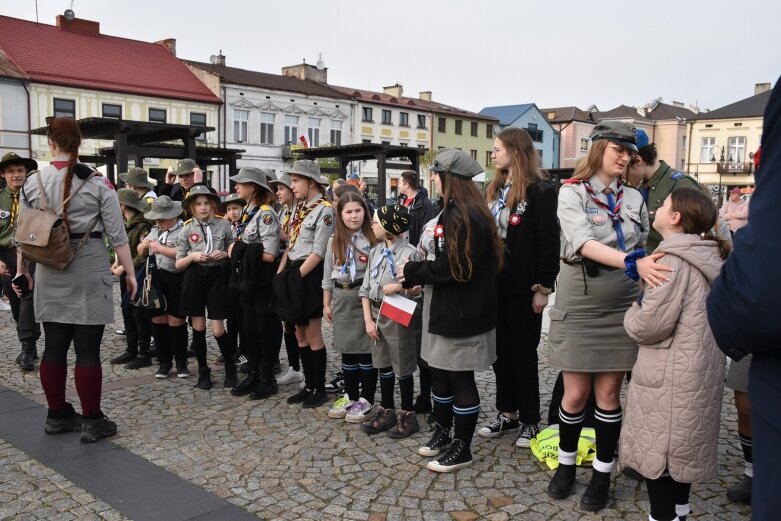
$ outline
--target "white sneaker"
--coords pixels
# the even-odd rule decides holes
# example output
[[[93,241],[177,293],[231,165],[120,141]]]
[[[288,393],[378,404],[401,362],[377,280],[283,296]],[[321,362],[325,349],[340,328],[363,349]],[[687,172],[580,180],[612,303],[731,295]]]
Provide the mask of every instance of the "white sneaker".
[[[349,423],[361,423],[369,419],[375,407],[369,403],[365,398],[361,397],[358,401],[354,402],[344,417],[345,421]]]
[[[343,419],[346,415],[349,410],[355,402],[349,399],[349,398],[346,394],[342,397],[338,398],[328,412],[328,417],[335,419]]]
[[[8,303],[4,300],[0,299],[0,311],[11,311],[12,308],[11,307],[9,303]]]
[[[304,380],[304,376],[302,372],[294,370],[292,367],[288,367],[287,371],[279,376],[276,380],[278,385],[282,385],[292,383],[301,382]]]

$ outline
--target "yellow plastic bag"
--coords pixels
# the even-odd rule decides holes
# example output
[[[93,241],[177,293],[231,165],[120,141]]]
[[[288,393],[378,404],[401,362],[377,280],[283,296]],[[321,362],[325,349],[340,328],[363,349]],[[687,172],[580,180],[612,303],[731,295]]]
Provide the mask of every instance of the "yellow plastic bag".
[[[559,432],[558,425],[553,425],[541,431],[530,443],[530,448],[535,457],[545,464],[552,470],[558,468]],[[576,464],[581,465],[592,462],[596,454],[595,432],[593,428],[582,428],[578,444],[578,448],[576,458]]]

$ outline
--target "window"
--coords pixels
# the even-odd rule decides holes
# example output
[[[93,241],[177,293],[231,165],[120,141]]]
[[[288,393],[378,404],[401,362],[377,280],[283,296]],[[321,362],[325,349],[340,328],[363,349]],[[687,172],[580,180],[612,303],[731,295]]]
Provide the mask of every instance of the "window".
[[[102,118],[113,118],[122,119],[122,106],[114,104],[102,104]]]
[[[362,110],[362,121],[367,122],[373,122],[373,109],[368,107],[364,107]]]
[[[478,136],[478,123],[476,122],[471,122],[471,136],[476,137]]]
[[[392,124],[392,120],[391,111],[389,110],[382,110],[382,124],[386,124],[388,125]]]
[[[438,131],[441,133],[446,133],[447,119],[442,117],[441,117],[439,118],[438,119]]]
[[[206,126],[207,119],[205,113],[200,113],[190,112],[190,125],[199,126]],[[196,140],[203,142],[207,141],[206,140],[206,133],[204,132],[196,136]]]
[[[384,145],[389,145],[391,144],[390,141],[381,141],[381,144]]]
[[[462,133],[462,124],[463,124],[462,120],[456,120],[455,123],[455,134],[457,135],[461,135]]]
[[[369,139],[363,139],[362,142],[364,144],[370,144],[372,141]]]
[[[247,142],[249,111],[236,109],[234,111],[234,141],[240,143]]]
[[[340,120],[331,119],[330,141],[332,145],[340,146],[342,142],[342,121]]]
[[[537,124],[529,123],[527,127],[527,130],[531,137],[533,142],[543,142],[543,131],[537,129]]]
[[[485,163],[486,167],[490,166],[491,165],[491,161],[492,151],[486,151],[485,154]]]
[[[404,127],[408,127],[409,125],[409,114],[405,112],[400,112],[399,115],[399,125]]]
[[[718,160],[719,159],[714,156],[715,152],[715,137],[703,137],[701,140],[701,150],[700,163],[705,163]]]
[[[272,113],[261,112],[260,116],[261,120],[260,127],[260,144],[273,144],[274,142],[273,135],[274,137],[274,127],[275,115]]]
[[[728,138],[728,149],[725,153],[725,160],[741,163],[745,161],[746,155],[746,137],[742,136],[734,136]]]
[[[308,120],[308,133],[309,145],[312,147],[318,147],[320,144],[320,118],[313,118],[311,116]]]
[[[686,150],[687,146],[687,136],[682,136],[682,150]]]
[[[477,160],[477,150],[470,150],[470,156],[473,158],[471,159]]]
[[[53,100],[54,110],[54,117],[69,117],[75,119],[75,100],[71,100],[54,98]]]
[[[299,117],[297,116],[287,115],[285,116],[284,137],[284,143],[287,144],[292,143],[296,143],[298,139],[298,125]]]
[[[166,123],[167,119],[167,112],[165,109],[149,108],[148,113],[148,120],[151,122],[155,122]]]
[[[401,142],[400,141],[399,146],[404,147],[408,147],[408,143],[404,142]]]
[[[581,138],[580,141],[580,151],[583,152],[588,152],[589,138]]]
[[[539,155],[541,163],[543,159],[543,150],[539,149],[537,149]]]
[[[417,128],[421,129],[425,129],[426,127],[426,116],[424,115],[418,115],[417,118]]]
[[[493,125],[491,124],[487,124],[486,127],[486,137],[489,138],[493,138]]]

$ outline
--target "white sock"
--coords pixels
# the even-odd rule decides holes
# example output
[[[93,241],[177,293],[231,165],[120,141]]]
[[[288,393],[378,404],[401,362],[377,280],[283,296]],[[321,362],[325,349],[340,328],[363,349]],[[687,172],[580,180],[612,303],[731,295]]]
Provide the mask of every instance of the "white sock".
[[[690,515],[691,511],[689,503],[685,503],[687,504],[680,505],[676,505],[675,507],[677,516],[685,516]]]
[[[651,521],[658,521],[654,518],[653,518],[649,513],[648,520]],[[681,521],[678,519],[680,518],[676,516],[673,521]]]
[[[611,462],[603,462],[599,460],[595,457],[592,463],[593,468],[600,472],[607,473],[611,473],[615,464],[615,460],[611,460]]]
[[[753,479],[753,463],[749,462],[745,462],[745,469],[744,474],[749,477]]]
[[[563,452],[560,447],[558,453],[558,458],[559,464],[566,465],[575,465],[576,461],[577,451],[569,452]]]

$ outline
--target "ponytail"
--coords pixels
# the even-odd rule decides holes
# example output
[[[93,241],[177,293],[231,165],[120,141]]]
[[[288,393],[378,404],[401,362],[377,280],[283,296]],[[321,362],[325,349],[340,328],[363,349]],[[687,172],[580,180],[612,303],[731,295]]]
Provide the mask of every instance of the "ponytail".
[[[720,253],[721,258],[724,260],[727,258],[732,249],[732,248],[729,242],[719,237],[712,230],[702,235],[704,240],[709,240],[714,241],[717,243]]]

